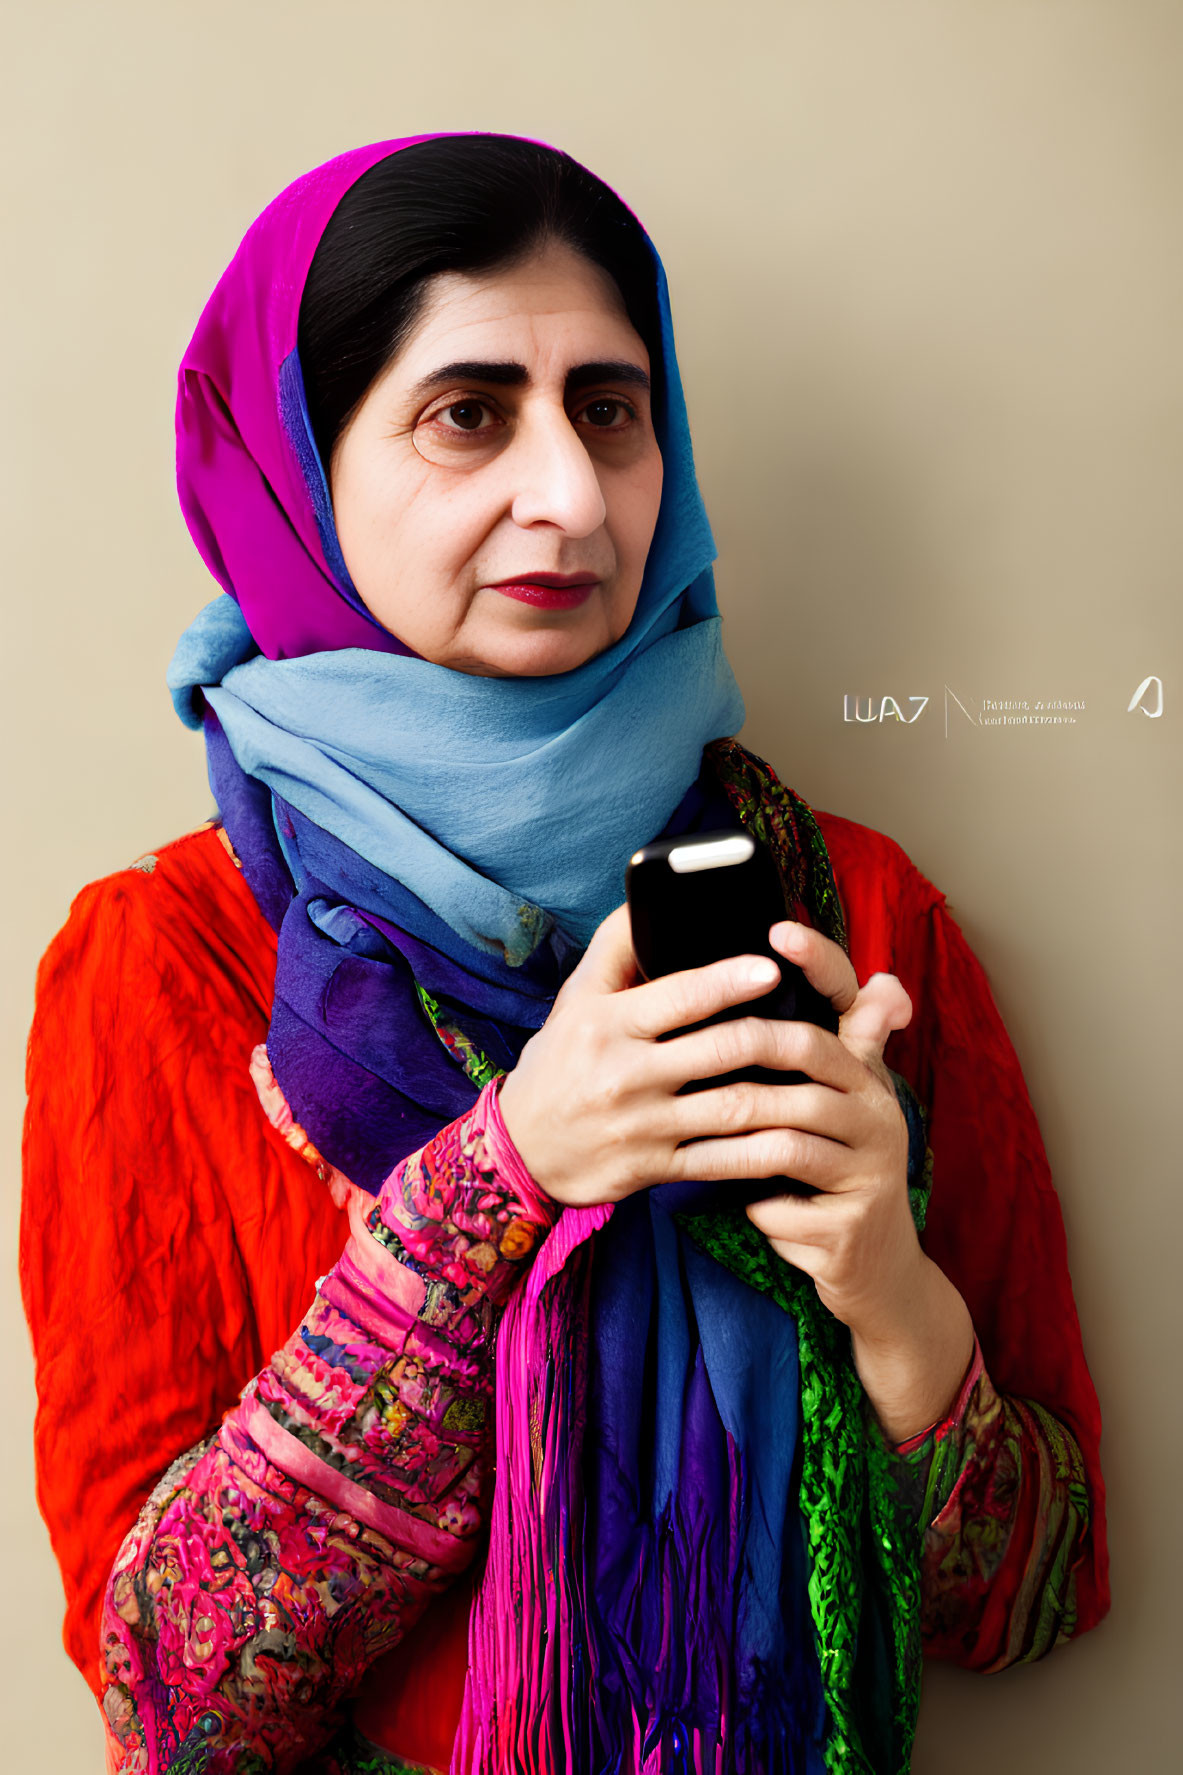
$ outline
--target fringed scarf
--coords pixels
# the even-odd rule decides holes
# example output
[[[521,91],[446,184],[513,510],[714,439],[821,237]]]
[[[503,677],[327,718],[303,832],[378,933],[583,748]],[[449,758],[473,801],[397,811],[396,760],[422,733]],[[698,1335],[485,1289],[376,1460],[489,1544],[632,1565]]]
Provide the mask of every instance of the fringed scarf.
[[[881,1775],[907,1770],[917,1709],[920,1660],[917,1531],[853,1370],[847,1332],[821,1305],[811,1280],[782,1262],[720,1186],[660,1186],[613,1208],[565,1210],[499,1327],[496,1378],[496,1482],[488,1557],[471,1621],[469,1683],[452,1765],[454,1771],[579,1771],[597,1775],[714,1771],[774,1775],[823,1769]],[[772,849],[790,910],[844,944],[842,915],[820,832],[806,805],[735,741],[708,746],[707,758],[744,826]],[[909,1125],[909,1186],[914,1216],[922,1226],[928,1188],[923,1118],[903,1080],[896,1080]]]

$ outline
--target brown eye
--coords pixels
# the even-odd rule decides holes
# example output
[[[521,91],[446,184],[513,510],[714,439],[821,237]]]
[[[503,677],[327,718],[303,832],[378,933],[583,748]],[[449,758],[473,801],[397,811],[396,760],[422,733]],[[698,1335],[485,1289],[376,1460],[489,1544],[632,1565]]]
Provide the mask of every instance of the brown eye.
[[[412,437],[415,450],[426,461],[449,466],[475,466],[508,438],[511,429],[493,404],[474,396],[464,396],[429,410],[414,426]]]
[[[597,429],[611,429],[622,421],[626,421],[632,416],[623,403],[614,399],[602,398],[591,402],[583,410],[583,417]]]
[[[481,419],[486,410],[483,403],[469,401],[455,404],[445,409],[449,418],[457,428],[472,431],[480,428]]]

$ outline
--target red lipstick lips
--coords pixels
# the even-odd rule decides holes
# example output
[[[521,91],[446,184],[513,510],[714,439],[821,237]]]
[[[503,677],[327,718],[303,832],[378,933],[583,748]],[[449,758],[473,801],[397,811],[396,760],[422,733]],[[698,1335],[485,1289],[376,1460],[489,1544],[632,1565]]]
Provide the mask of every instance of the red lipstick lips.
[[[505,595],[541,608],[556,609],[574,608],[585,601],[598,580],[595,575],[588,573],[563,574],[540,571],[497,583],[491,587]]]

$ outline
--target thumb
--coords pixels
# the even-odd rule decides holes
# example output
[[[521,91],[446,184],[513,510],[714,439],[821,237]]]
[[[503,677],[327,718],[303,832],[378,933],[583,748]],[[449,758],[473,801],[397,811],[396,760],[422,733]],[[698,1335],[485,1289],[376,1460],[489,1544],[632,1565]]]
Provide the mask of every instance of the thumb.
[[[582,957],[562,987],[559,996],[570,995],[572,991],[589,990],[605,993],[620,991],[636,983],[639,978],[631,934],[631,923],[627,903],[623,903],[608,914],[596,929]]]
[[[892,974],[879,972],[872,975],[860,989],[850,1007],[839,1019],[839,1036],[849,1050],[868,1062],[881,1062],[883,1050],[891,1033],[906,1027],[911,1020],[913,1008],[910,998],[899,979]]]

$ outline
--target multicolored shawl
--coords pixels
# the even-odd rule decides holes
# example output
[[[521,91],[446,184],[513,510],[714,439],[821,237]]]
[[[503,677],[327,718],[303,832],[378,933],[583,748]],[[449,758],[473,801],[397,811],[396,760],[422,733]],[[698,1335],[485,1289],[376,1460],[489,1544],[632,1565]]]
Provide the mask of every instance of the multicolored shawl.
[[[810,1279],[780,1261],[742,1212],[726,1206],[727,1186],[663,1185],[612,1209],[565,1210],[500,1326],[496,1380],[497,1472],[489,1556],[473,1615],[465,1708],[452,1765],[457,1770],[732,1771],[764,1775],[822,1769],[884,1775],[908,1769],[919,1698],[919,1524],[857,1383],[846,1330],[822,1306]],[[750,752],[730,740],[708,746],[706,763],[727,792],[733,817],[772,849],[789,909],[845,945],[843,918],[822,838],[808,807]],[[895,1078],[909,1128],[909,1191],[914,1218],[922,1229],[931,1178],[922,1113],[904,1080]],[[463,1056],[475,1082],[481,1055]]]
[[[488,1563],[472,1628],[469,1685],[454,1767],[487,1769],[800,1771],[905,1767],[915,1610],[901,1574],[915,1569],[915,1549],[882,1501],[844,1336],[720,1191],[665,1185],[619,1208],[564,1214],[504,1322],[498,1352],[498,1460]],[[449,804],[437,809],[431,849],[391,846],[388,825],[341,797],[327,766],[344,758],[378,802],[391,806],[390,784],[368,753],[354,757],[315,695],[300,731],[269,690],[291,678],[305,692],[337,683],[357,652],[373,730],[385,699],[408,697],[399,724],[455,766],[457,819],[476,780],[460,742],[485,720],[502,733],[504,681],[443,673],[376,626],[348,581],[304,407],[295,341],[299,296],[319,235],[343,192],[398,141],[349,154],[297,182],[256,222],[206,310],[181,370],[177,473],[189,528],[226,594],[187,636],[169,678],[183,715],[204,718],[212,786],[248,883],[280,937],[268,1055],[291,1109],[323,1154],[361,1186],[374,1191],[395,1163],[468,1108],[488,1075],[513,1066],[601,915],[612,871],[554,889],[568,928],[556,918],[545,875],[522,885],[511,852],[462,861],[447,845]],[[618,871],[663,814],[666,833],[748,822],[778,857],[790,908],[841,939],[841,917],[820,838],[805,809],[726,734],[743,712],[719,643],[708,528],[697,491],[660,264],[653,256],[663,319],[665,409],[656,417],[666,470],[661,513],[634,624],[618,644],[577,672],[532,683],[528,698],[553,705],[550,738],[513,778],[500,826],[562,745],[578,759],[582,724],[616,694],[650,724],[612,757],[623,778],[606,802],[585,770],[561,811],[575,832],[593,830]],[[482,936],[466,918],[472,884],[502,896]],[[706,694],[684,695],[696,668]],[[433,704],[433,674],[450,682]],[[663,749],[664,722],[680,744]]]

